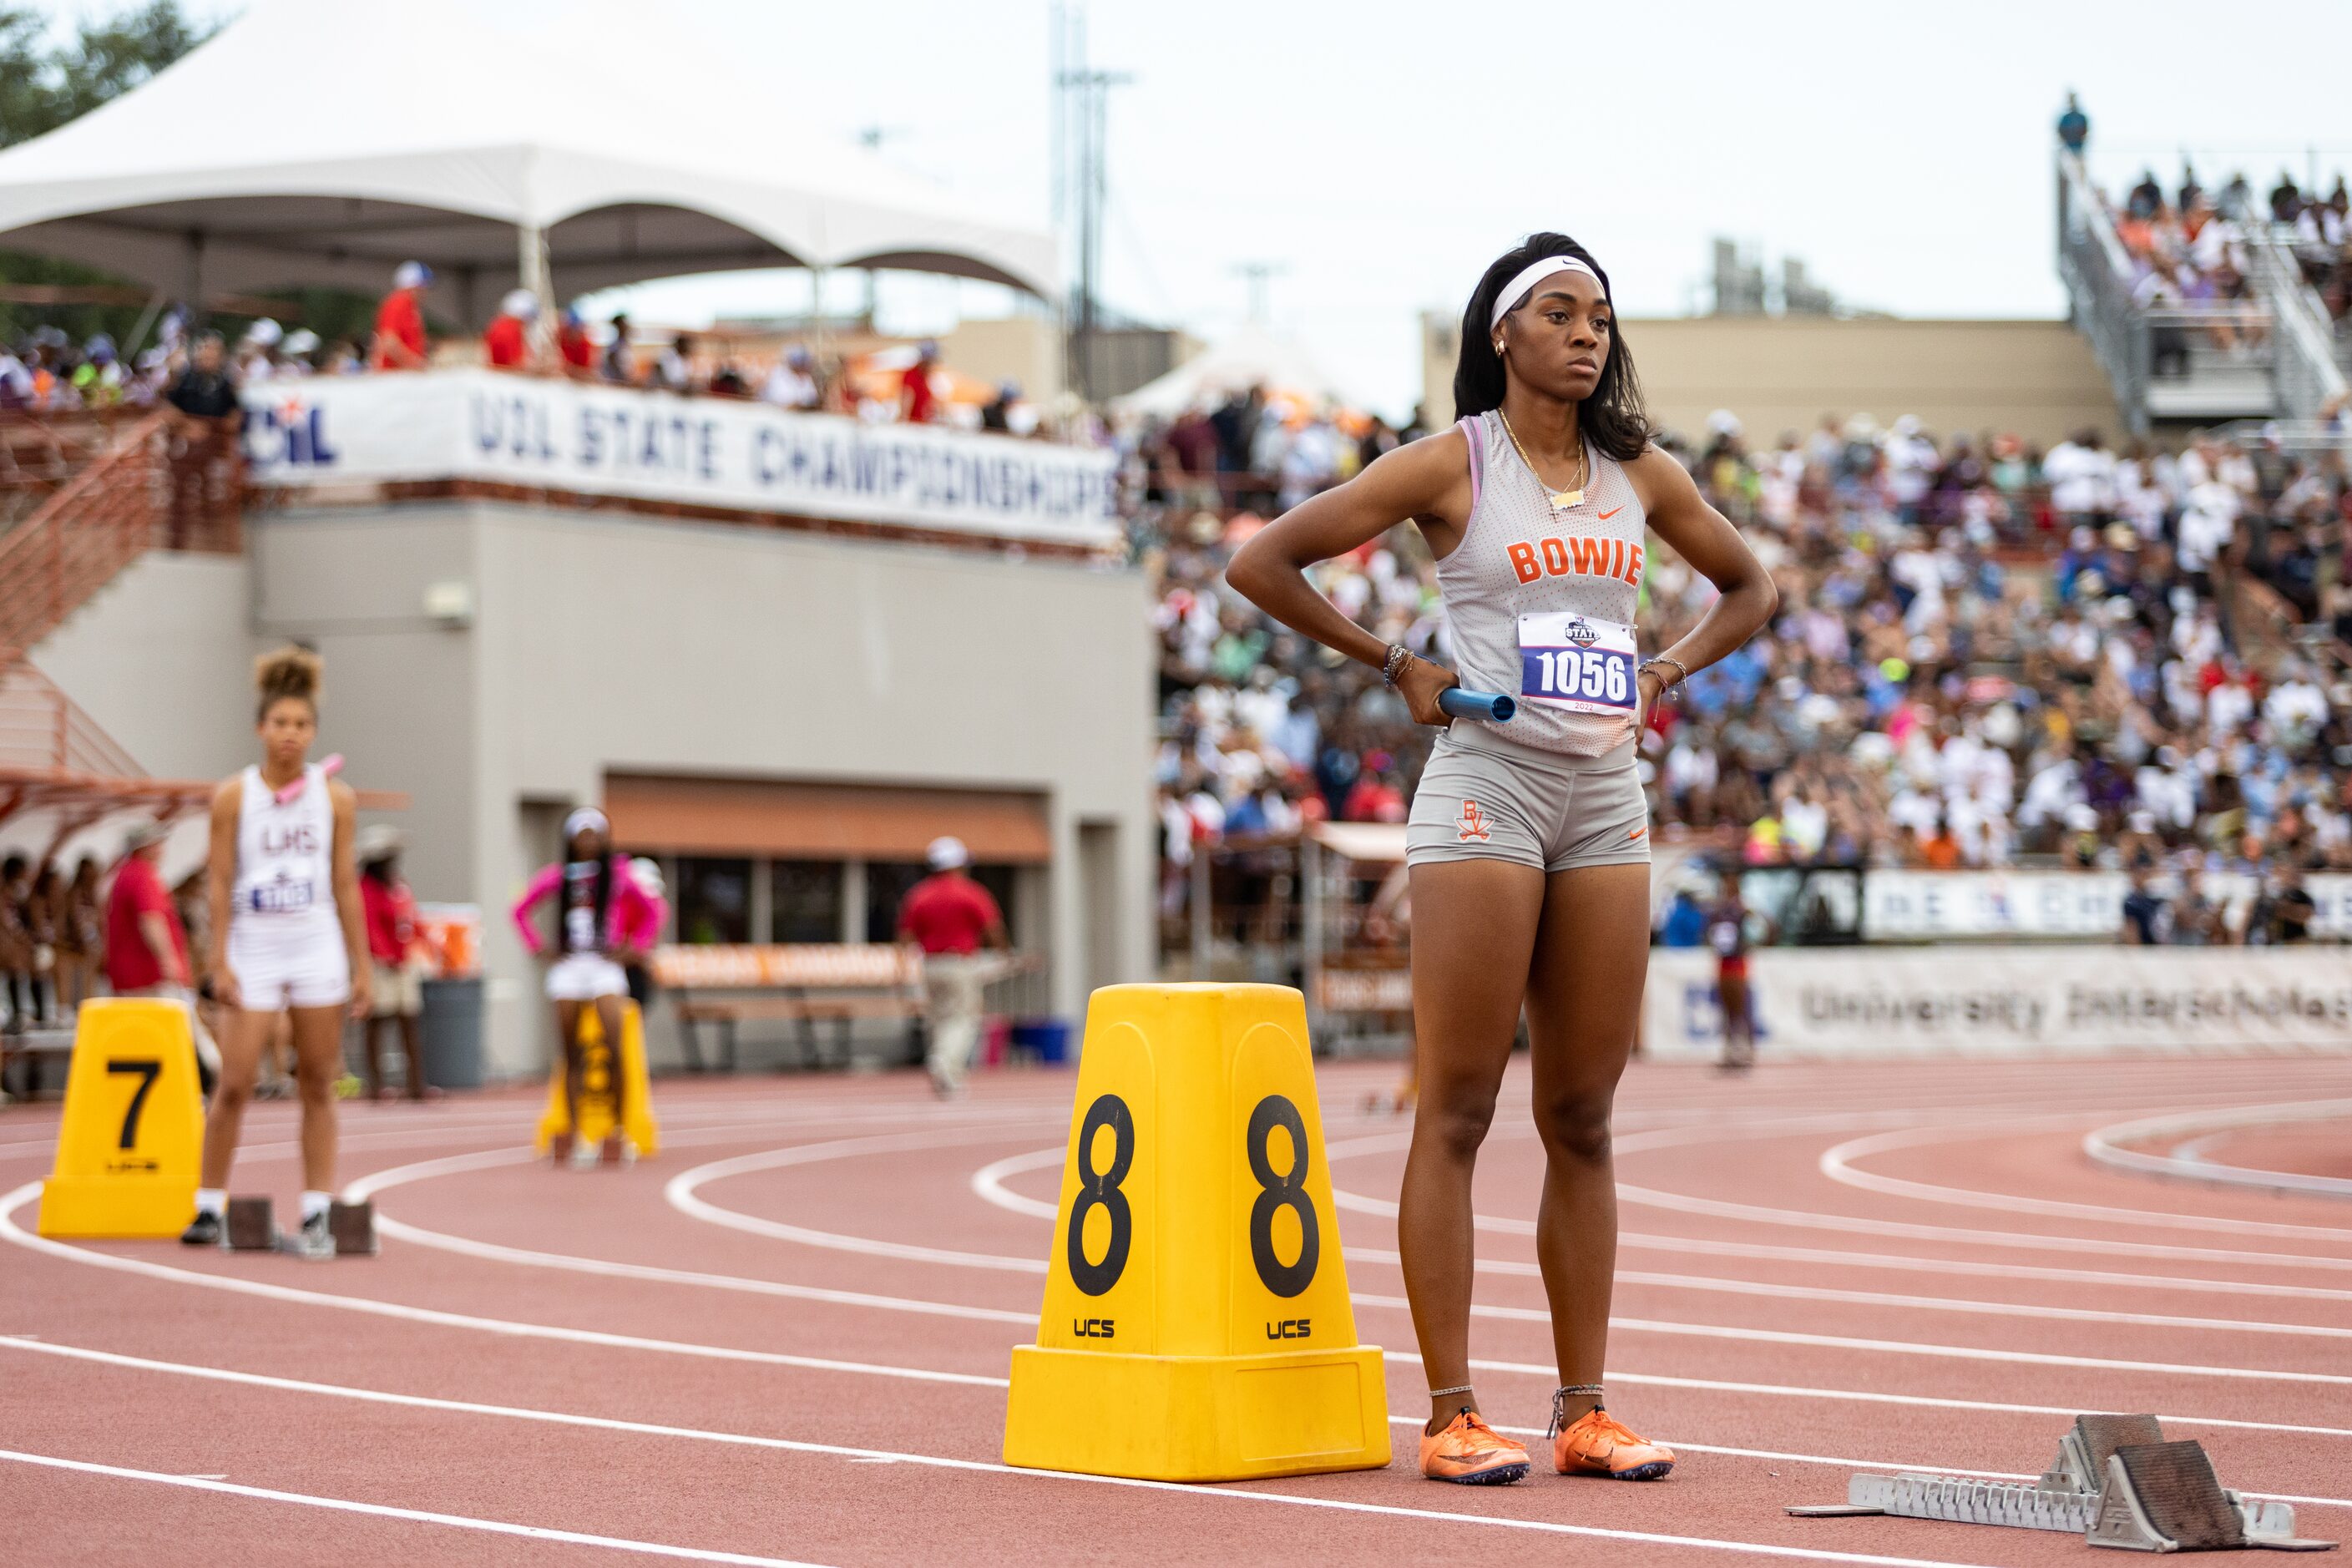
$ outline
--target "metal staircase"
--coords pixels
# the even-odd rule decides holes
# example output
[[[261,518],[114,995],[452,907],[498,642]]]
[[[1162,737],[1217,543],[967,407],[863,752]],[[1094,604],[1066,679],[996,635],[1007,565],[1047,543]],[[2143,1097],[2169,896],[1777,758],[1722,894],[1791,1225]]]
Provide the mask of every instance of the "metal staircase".
[[[2138,272],[2079,155],[2062,147],[2056,156],[2059,270],[2069,292],[2072,321],[2090,340],[2131,430],[2145,435],[2156,423],[2214,424],[2241,419],[2309,422],[2343,405],[2347,384],[2343,352],[2324,308],[2304,281],[2290,250],[2264,221],[2243,224],[2252,299],[2223,304],[2143,304],[2134,298]]]

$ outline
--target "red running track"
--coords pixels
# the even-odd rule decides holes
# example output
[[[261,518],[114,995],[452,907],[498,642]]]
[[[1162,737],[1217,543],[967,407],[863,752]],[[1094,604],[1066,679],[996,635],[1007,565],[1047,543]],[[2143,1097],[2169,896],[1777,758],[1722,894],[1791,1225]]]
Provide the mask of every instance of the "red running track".
[[[996,1075],[958,1105],[936,1105],[915,1077],[669,1082],[657,1089],[668,1147],[635,1170],[560,1173],[528,1162],[533,1094],[346,1110],[344,1175],[377,1198],[384,1254],[325,1265],[131,1243],[61,1246],[29,1235],[56,1124],[53,1107],[0,1113],[0,1558],[36,1564],[696,1562],[1343,1563],[1600,1548],[1640,1564],[1801,1559],[1997,1564],[2078,1562],[2085,1547],[2067,1536],[1889,1519],[1790,1520],[1785,1503],[1837,1500],[1856,1467],[2032,1476],[2077,1410],[2151,1410],[2208,1446],[2227,1485],[2295,1500],[2305,1535],[2352,1536],[2352,1204],[2152,1180],[2092,1164],[2084,1133],[2140,1116],[2352,1096],[2352,1061],[2320,1058],[1768,1066],[1743,1081],[1682,1066],[1636,1066],[1620,1095],[1621,1265],[1610,1365],[1612,1410],[1683,1455],[1671,1480],[1643,1487],[1539,1474],[1507,1489],[1443,1488],[1413,1475],[1408,1415],[1388,1471],[1219,1487],[1161,1487],[1006,1470],[997,1463],[1008,1346],[1031,1338],[1072,1087],[1067,1077]],[[1475,1353],[1490,1416],[1534,1433],[1553,1384],[1530,1227],[1540,1172],[1520,1066],[1481,1169]],[[1363,1338],[1388,1346],[1391,1410],[1422,1406],[1391,1221],[1403,1124],[1355,1113],[1389,1069],[1339,1066],[1322,1073],[1327,1138]],[[257,1108],[236,1186],[295,1201],[291,1111]]]

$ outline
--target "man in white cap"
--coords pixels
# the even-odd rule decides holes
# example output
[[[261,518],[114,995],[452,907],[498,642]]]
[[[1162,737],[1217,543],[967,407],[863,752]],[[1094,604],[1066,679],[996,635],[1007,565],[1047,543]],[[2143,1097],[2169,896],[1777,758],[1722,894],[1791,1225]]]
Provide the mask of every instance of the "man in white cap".
[[[969,875],[970,853],[961,839],[947,835],[931,840],[925,856],[932,873],[910,889],[901,906],[897,925],[899,940],[919,944],[924,952],[928,1065],[935,1089],[944,1099],[960,1093],[978,1034],[984,983],[990,965],[981,950],[1003,951],[1010,946],[1001,910],[989,891]]]
[[[488,364],[493,368],[511,370],[530,369],[530,327],[539,317],[540,304],[537,297],[530,289],[517,288],[504,296],[499,312],[485,331],[483,339]]]
[[[404,261],[395,271],[393,289],[381,303],[375,322],[371,368],[377,370],[418,370],[427,365],[426,341],[421,305],[421,293],[433,280],[432,269],[420,261]]]

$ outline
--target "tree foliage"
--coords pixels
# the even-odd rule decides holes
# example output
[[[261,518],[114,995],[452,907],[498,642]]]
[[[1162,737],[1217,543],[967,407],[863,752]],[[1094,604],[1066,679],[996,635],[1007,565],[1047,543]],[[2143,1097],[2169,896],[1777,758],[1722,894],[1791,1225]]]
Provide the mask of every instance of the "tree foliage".
[[[102,20],[84,20],[71,39],[52,43],[48,20],[39,13],[21,6],[0,6],[0,148],[44,134],[142,83],[211,37],[216,26],[190,18],[174,0],[152,0]]]

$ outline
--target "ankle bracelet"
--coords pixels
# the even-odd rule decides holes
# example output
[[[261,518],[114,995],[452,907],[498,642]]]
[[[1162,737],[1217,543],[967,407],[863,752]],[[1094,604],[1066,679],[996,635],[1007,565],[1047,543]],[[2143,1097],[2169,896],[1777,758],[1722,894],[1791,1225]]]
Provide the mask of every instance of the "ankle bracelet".
[[[1468,1394],[1473,1392],[1473,1385],[1458,1385],[1460,1386],[1430,1390],[1431,1398],[1435,1399],[1455,1394]]]

